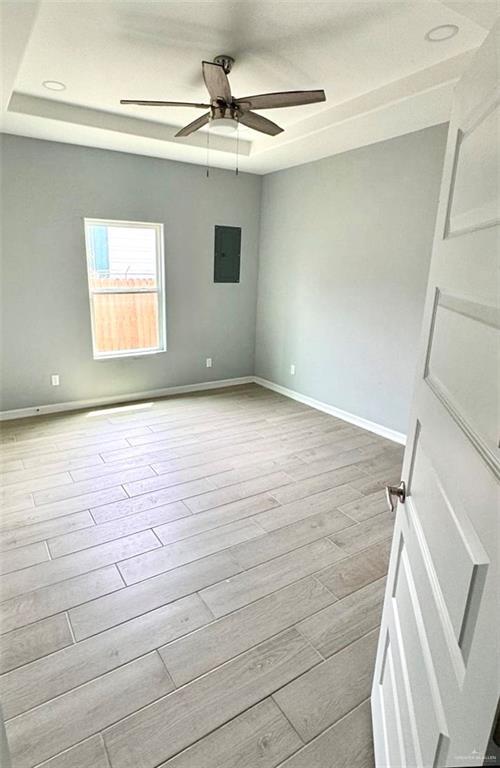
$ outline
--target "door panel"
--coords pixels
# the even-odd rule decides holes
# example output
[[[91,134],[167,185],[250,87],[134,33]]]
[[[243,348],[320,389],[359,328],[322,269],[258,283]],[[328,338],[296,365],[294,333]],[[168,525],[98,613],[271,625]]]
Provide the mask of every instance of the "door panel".
[[[414,712],[418,728],[418,738],[423,766],[433,765],[443,737],[447,734],[439,688],[437,682],[434,658],[424,623],[420,601],[411,567],[409,554],[402,535],[400,542],[399,555],[393,592],[393,601],[394,619],[400,629],[400,641],[407,659],[412,659],[408,671]]]
[[[406,759],[409,768],[422,765],[421,753],[416,726],[415,708],[412,690],[410,686],[405,650],[403,646],[401,631],[397,614],[394,614],[394,626],[391,629],[391,633],[394,638],[392,645],[395,684],[397,689],[400,714],[402,737],[403,744],[401,760]]]
[[[460,644],[466,620],[469,598],[478,580],[478,571],[487,561],[487,556],[459,499],[452,500],[450,493],[444,489],[438,473],[425,453],[423,437],[419,444],[416,456],[415,471],[421,481],[408,502],[414,507],[412,519],[418,520],[422,530],[421,535],[429,550],[429,557],[435,571],[437,587],[453,628],[457,644]]]
[[[487,100],[483,113],[470,127],[458,130],[454,161],[455,167],[450,192],[449,214],[446,227],[448,236],[459,234],[482,227],[492,226],[499,221],[499,200],[498,179],[495,172],[495,149],[498,138],[498,101],[491,104]]]
[[[393,761],[402,761],[406,752],[404,741],[402,717],[402,707],[397,686],[392,649],[389,633],[386,640],[385,653],[382,665],[382,670],[380,682],[381,694],[384,704],[384,727],[387,753]]]
[[[436,289],[431,333],[429,337],[428,358],[424,376],[427,383],[441,400],[452,416],[476,444],[489,456],[493,467],[498,449],[499,423],[497,374],[500,364],[500,311],[498,307],[452,294]]]
[[[376,763],[378,768],[434,768],[496,765],[485,753],[500,691],[500,666],[498,641],[500,576],[499,571],[500,450],[499,387],[500,316],[499,189],[498,133],[500,116],[497,66],[500,28],[498,23],[478,52],[471,67],[457,87],[445,161],[409,433],[402,474],[407,486],[406,502],[398,505],[372,694],[372,704]]]

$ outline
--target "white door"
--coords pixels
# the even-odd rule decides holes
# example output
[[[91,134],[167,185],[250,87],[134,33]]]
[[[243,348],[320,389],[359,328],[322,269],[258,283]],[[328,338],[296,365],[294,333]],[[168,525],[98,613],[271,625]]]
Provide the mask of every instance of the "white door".
[[[477,53],[471,67],[456,88],[443,175],[411,422],[403,469],[408,496],[398,507],[372,694],[376,768],[393,768],[497,765],[486,753],[499,695],[499,518],[500,514],[499,385],[500,316],[499,297],[499,118],[498,61],[500,28],[498,24]]]

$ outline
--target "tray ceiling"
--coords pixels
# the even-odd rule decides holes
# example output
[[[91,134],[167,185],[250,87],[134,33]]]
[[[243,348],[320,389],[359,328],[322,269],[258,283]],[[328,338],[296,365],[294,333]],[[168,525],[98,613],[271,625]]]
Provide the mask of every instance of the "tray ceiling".
[[[2,2],[5,38],[2,131],[17,134],[205,164],[206,160],[206,130],[181,140],[172,138],[177,129],[200,115],[198,110],[120,106],[119,98],[206,100],[206,93],[201,74],[201,61],[226,52],[237,60],[230,75],[233,93],[240,96],[271,91],[324,88],[328,99],[325,103],[262,113],[285,128],[285,133],[269,138],[242,127],[239,135],[240,169],[263,174],[448,120],[452,87],[495,19],[496,3],[455,2],[293,2],[274,0],[263,2],[126,2],[110,0],[103,2],[44,1],[40,2]],[[234,168],[236,140],[210,132],[210,162],[218,167]],[[458,26],[458,34],[444,42],[428,42],[427,31],[443,24]],[[41,84],[48,79],[63,82],[66,89],[52,92]]]

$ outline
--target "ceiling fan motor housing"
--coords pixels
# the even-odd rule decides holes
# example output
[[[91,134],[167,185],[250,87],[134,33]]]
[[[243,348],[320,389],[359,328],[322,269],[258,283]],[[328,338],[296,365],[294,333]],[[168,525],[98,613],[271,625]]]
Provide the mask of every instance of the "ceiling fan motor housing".
[[[211,106],[211,120],[226,119],[237,119],[238,111],[236,105],[227,105],[222,103]]]

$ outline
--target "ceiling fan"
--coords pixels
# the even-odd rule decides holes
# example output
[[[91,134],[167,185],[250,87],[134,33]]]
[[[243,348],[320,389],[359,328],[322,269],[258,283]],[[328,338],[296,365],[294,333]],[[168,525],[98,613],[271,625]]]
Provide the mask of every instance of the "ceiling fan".
[[[129,104],[149,106],[186,107],[210,110],[177,132],[174,137],[187,136],[213,121],[222,121],[217,124],[236,129],[238,123],[269,135],[276,135],[284,130],[272,121],[258,114],[252,110],[283,108],[326,101],[324,90],[294,91],[262,94],[240,98],[233,97],[227,75],[231,70],[235,60],[231,56],[219,55],[212,62],[202,61],[203,76],[210,98],[210,103],[200,103],[141,100],[120,100],[120,104]]]

